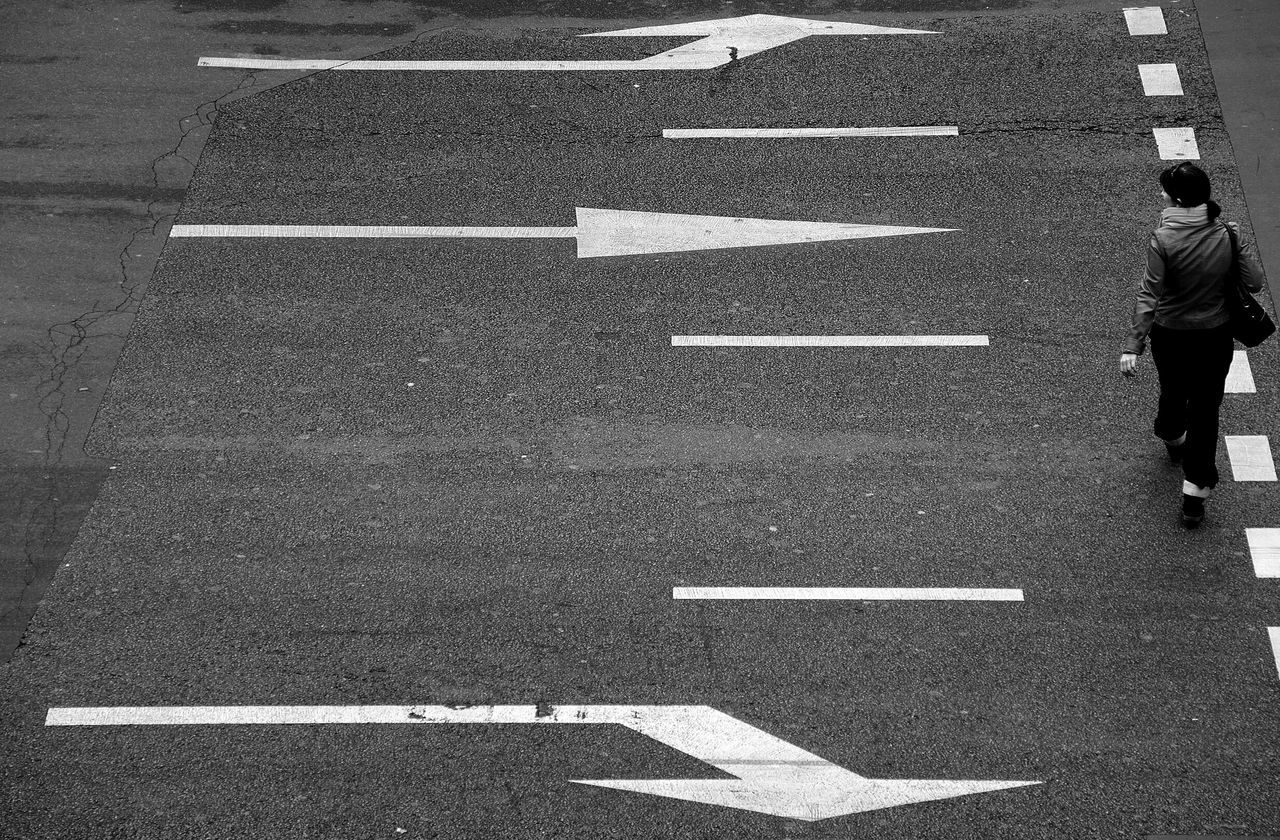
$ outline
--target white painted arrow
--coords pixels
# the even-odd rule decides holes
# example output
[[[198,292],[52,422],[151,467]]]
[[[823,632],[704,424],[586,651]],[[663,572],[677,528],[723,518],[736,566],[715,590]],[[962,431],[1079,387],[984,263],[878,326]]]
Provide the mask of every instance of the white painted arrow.
[[[565,705],[540,710],[537,706],[242,706],[50,708],[45,726],[259,725],[322,724],[618,724],[711,765],[735,778],[704,780],[571,780],[575,783],[643,793],[811,821],[876,809],[1037,784],[1041,782],[891,779],[873,779],[860,776],[708,706],[653,706]]]
[[[741,17],[593,33],[578,37],[666,37],[703,36],[699,40],[641,60],[629,61],[590,61],[452,60],[430,61],[280,59],[260,57],[200,57],[197,66],[259,69],[320,70],[466,71],[489,70],[527,71],[606,71],[711,69],[812,35],[864,35],[939,34],[931,31],[905,29],[831,21],[814,20],[763,14],[754,14]]]
[[[579,258],[638,254],[663,253],[881,237],[955,231],[950,229],[743,218],[586,208],[576,208],[577,227],[524,227],[296,225],[173,225],[170,233],[172,237],[385,238],[576,238]]]

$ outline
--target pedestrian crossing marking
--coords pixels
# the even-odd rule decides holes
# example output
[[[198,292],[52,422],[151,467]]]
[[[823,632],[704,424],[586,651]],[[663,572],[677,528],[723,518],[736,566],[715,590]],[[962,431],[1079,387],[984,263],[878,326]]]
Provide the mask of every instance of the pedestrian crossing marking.
[[[1179,73],[1176,64],[1166,63],[1164,64],[1140,64],[1138,67],[1145,96],[1180,96],[1184,93]]]
[[[1235,350],[1233,354],[1233,359],[1229,370],[1225,388],[1225,393],[1256,393],[1256,387],[1252,374],[1247,352],[1243,350]]]
[[[1193,127],[1176,127],[1174,128],[1152,128],[1161,160],[1200,160],[1200,155]]]
[[[1130,36],[1159,35],[1167,35],[1167,28],[1162,9],[1158,7],[1134,7],[1123,9]]]
[[[1246,528],[1246,535],[1250,554],[1256,576],[1260,578],[1280,578],[1280,528]]]
[[[1277,475],[1267,435],[1252,435],[1250,436],[1225,436],[1225,441],[1235,481],[1277,481]]]

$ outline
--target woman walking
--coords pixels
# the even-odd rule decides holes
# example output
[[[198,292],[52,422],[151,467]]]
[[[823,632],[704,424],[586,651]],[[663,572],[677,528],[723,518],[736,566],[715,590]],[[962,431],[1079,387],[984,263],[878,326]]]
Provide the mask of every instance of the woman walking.
[[[1120,361],[1121,373],[1131,378],[1149,337],[1161,391],[1153,431],[1164,441],[1171,460],[1183,464],[1181,519],[1186,527],[1198,527],[1204,516],[1204,503],[1219,480],[1216,459],[1220,407],[1234,351],[1225,296],[1227,275],[1235,258],[1244,286],[1255,293],[1263,288],[1263,273],[1253,245],[1231,222],[1240,246],[1236,259],[1226,224],[1218,219],[1221,209],[1210,197],[1210,180],[1195,164],[1183,163],[1164,169],[1159,178],[1165,206],[1147,252],[1147,267],[1133,309],[1132,323]]]

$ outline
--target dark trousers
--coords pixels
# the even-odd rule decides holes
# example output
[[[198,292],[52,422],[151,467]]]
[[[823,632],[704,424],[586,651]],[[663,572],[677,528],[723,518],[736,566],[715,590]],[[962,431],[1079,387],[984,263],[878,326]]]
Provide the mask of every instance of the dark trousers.
[[[1183,454],[1184,479],[1202,487],[1216,487],[1219,476],[1216,464],[1216,455],[1219,427],[1219,409],[1223,399],[1225,383],[1233,357],[1234,343],[1227,325],[1205,330],[1174,330],[1157,325],[1152,326],[1149,338],[1152,356],[1158,372],[1160,391],[1158,413],[1154,423],[1155,434],[1166,441],[1175,440],[1185,432],[1187,436]]]

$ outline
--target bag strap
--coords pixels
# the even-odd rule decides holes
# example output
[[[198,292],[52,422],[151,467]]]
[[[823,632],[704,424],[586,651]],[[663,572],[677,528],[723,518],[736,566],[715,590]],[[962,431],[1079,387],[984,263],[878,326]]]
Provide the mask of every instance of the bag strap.
[[[1220,223],[1227,233],[1231,249],[1231,263],[1226,274],[1225,279],[1227,283],[1232,283],[1239,277],[1239,261],[1240,249],[1238,239],[1234,231],[1229,224],[1221,221]]]

